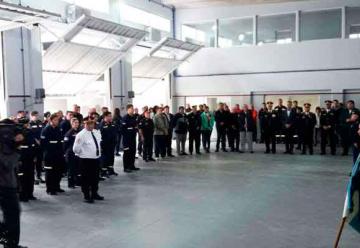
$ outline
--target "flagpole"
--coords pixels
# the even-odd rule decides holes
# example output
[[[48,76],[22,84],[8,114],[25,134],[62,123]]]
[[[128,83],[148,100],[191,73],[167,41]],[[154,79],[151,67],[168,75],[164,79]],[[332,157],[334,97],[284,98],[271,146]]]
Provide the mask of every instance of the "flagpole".
[[[334,248],[338,248],[338,247],[342,233],[342,232],[344,228],[344,226],[346,222],[346,217],[343,217],[338,231],[336,239],[334,246]]]

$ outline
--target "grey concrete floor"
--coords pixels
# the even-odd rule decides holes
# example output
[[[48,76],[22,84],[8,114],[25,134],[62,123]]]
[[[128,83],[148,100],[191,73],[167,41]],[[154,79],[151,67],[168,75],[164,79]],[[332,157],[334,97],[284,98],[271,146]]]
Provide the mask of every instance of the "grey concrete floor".
[[[91,205],[83,203],[80,189],[70,190],[59,196],[47,196],[43,185],[36,187],[36,196],[40,198],[37,202],[23,203],[21,243],[32,248],[115,248],[119,247],[134,248],[245,248],[315,247],[332,247],[342,212],[346,186],[351,165],[351,157],[283,155],[281,150],[277,155],[264,155],[262,145],[257,147],[255,154],[213,153],[207,155],[170,159],[146,165],[139,158],[137,162],[142,171],[127,175],[122,173],[100,184],[100,192],[107,200]],[[347,226],[340,247],[353,248],[360,248],[360,236]],[[116,160],[117,172],[121,172],[121,160]]]

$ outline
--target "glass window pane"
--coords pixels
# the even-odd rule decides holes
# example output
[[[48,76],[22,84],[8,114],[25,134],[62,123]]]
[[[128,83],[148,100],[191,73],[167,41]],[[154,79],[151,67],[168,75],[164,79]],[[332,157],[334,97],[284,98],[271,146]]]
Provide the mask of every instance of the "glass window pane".
[[[286,43],[290,43],[295,40],[295,24],[296,14],[283,14],[285,15],[267,16],[262,16],[258,17],[257,44],[272,43],[277,43],[281,44]]]
[[[192,24],[188,24],[182,25],[182,37],[183,41],[186,41],[201,45],[203,45],[207,47],[215,47],[216,26],[215,22],[208,22],[206,23]]]
[[[311,12],[301,12],[300,19],[300,34],[301,40],[329,39],[336,38],[341,38],[341,9],[336,9],[334,10],[327,10]]]
[[[219,20],[219,47],[227,47],[236,46],[253,45],[253,18],[245,18],[243,19],[225,19]]]
[[[346,9],[346,37],[351,39],[360,38],[360,7],[352,7]]]

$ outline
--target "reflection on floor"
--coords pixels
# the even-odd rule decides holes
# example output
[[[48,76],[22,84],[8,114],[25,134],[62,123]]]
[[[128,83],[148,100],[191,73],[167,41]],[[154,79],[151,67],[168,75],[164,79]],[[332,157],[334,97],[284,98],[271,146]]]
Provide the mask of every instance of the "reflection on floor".
[[[122,173],[118,176],[101,183],[100,192],[107,200],[91,205],[84,203],[79,189],[69,190],[63,194],[55,197],[46,195],[43,184],[35,189],[40,201],[23,204],[22,223],[22,244],[27,245],[31,248],[201,248],[237,248],[322,247],[327,248],[332,246],[342,211],[347,180],[351,165],[351,159],[338,156],[267,155],[263,154],[262,145],[255,154],[213,153],[209,155],[181,157],[145,165],[140,158],[137,162],[142,171],[127,175]],[[347,226],[340,247],[359,248],[360,236]],[[117,160],[117,171],[121,172],[121,160]]]

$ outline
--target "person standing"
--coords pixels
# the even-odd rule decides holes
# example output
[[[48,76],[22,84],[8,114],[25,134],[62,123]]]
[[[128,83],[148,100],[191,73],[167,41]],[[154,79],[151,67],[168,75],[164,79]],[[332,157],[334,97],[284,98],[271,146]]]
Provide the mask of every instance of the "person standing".
[[[108,111],[108,112],[103,113],[103,118],[99,126],[99,131],[100,129],[102,139],[101,143],[102,157],[102,172],[103,176],[112,175],[118,176],[116,175],[119,175],[115,172],[114,167],[114,161],[116,142],[117,128],[115,124],[116,123],[113,123],[112,113]]]
[[[80,176],[79,163],[79,159],[75,154],[73,151],[73,147],[75,140],[76,136],[80,131],[80,123],[78,119],[76,118],[72,118],[71,121],[71,129],[65,134],[64,139],[64,144],[65,160],[67,164],[68,174],[68,187],[70,188],[74,188],[78,185],[80,185]]]
[[[94,200],[104,200],[104,197],[99,195],[98,192],[100,163],[101,149],[100,145],[101,141],[101,135],[100,131],[95,129],[95,124],[94,120],[84,119],[85,128],[76,135],[73,148],[73,152],[79,157],[79,161],[80,169],[82,177],[82,191],[84,195],[84,201],[87,203],[94,203]]]
[[[43,152],[40,145],[41,135],[42,130],[43,128],[43,124],[41,120],[39,120],[39,115],[37,111],[32,111],[30,114],[30,123],[31,131],[35,140],[35,149],[34,147],[35,153],[35,161],[36,179],[35,184],[44,183],[46,182],[42,179],[43,165]]]
[[[353,155],[353,163],[354,165],[360,152],[360,113],[358,112],[354,112],[351,117],[352,123],[351,127],[349,128],[351,129],[350,134],[352,143]]]
[[[227,152],[226,147],[226,138],[227,128],[227,124],[229,120],[229,116],[227,112],[225,110],[225,106],[223,103],[219,103],[218,109],[215,113],[215,117],[216,125],[217,135],[216,152],[219,152],[220,144],[221,142],[221,147],[223,152]]]
[[[138,125],[136,117],[134,114],[134,108],[132,104],[128,104],[126,108],[127,110],[127,114],[123,117],[122,124],[123,147],[124,151],[123,158],[124,173],[130,173],[133,171],[141,170],[139,168],[135,167],[136,145],[136,138],[138,127]]]
[[[302,145],[302,155],[306,154],[307,150],[308,147],[309,149],[309,154],[313,156],[313,137],[314,129],[316,122],[316,117],[314,113],[310,112],[311,103],[305,103],[304,106],[304,111],[301,115],[301,119],[302,135],[303,139],[302,140],[303,144]]]
[[[185,145],[187,137],[188,125],[188,121],[187,117],[185,113],[185,109],[182,105],[181,107],[180,105],[178,113],[175,115],[174,120],[174,126],[176,137],[176,142],[177,154],[180,155],[188,155],[185,151]]]
[[[165,106],[164,109],[164,114],[167,120],[169,128],[168,130],[168,134],[166,137],[166,152],[168,157],[174,157],[174,155],[172,155],[172,148],[173,130],[173,123],[174,115],[170,113],[169,106]]]
[[[332,101],[328,100],[325,101],[326,105],[326,106],[325,110],[321,113],[320,117],[321,139],[321,155],[325,155],[326,153],[326,148],[327,142],[329,139],[330,143],[331,154],[334,155],[336,154],[336,133],[335,135],[336,118],[335,111],[331,109],[331,107]]]
[[[20,152],[20,161],[18,175],[20,186],[20,201],[27,202],[30,200],[37,200],[37,198],[33,196],[34,190],[34,182],[35,174],[34,176],[35,166],[34,162],[35,154],[35,140],[31,131],[29,128],[29,124],[30,120],[26,118],[18,119],[18,124],[21,125],[24,138],[24,140],[19,148]]]
[[[264,137],[266,148],[265,154],[266,153],[270,153],[270,143],[271,145],[271,151],[274,155],[276,152],[276,135],[278,131],[279,127],[279,112],[274,110],[273,109],[273,102],[269,101],[267,103],[267,108],[266,112],[264,112],[262,120],[262,126],[264,129]]]
[[[71,120],[73,117],[73,112],[69,111],[67,111],[66,114],[65,119],[63,119],[60,123],[60,128],[63,135],[65,136],[65,135],[71,128]]]
[[[155,161],[152,156],[153,154],[153,149],[154,129],[154,123],[152,119],[150,118],[150,114],[148,110],[147,109],[144,113],[144,118],[140,121],[139,126],[139,134],[141,138],[141,140],[143,144],[143,158],[145,162]]]
[[[166,138],[168,134],[169,126],[167,120],[165,116],[162,112],[162,108],[160,107],[159,107],[155,116],[154,117],[154,130],[155,150],[155,158],[159,158],[160,155],[163,159],[166,155]]]
[[[285,154],[293,154],[294,144],[295,124],[296,117],[296,113],[294,109],[292,107],[292,101],[287,101],[287,106],[286,110],[284,110],[283,109],[281,118],[282,122],[282,126],[283,132],[285,136]]]
[[[259,111],[258,117],[259,119],[260,136],[260,143],[264,143],[264,128],[262,126],[262,122],[264,115],[264,114],[266,111],[266,103],[262,103],[262,107]]]
[[[253,154],[253,133],[256,128],[256,125],[254,120],[252,111],[250,110],[249,109],[247,104],[244,104],[243,109],[243,111],[239,113],[237,121],[238,121],[239,129],[240,133],[241,149],[238,151],[241,153],[245,152],[245,147],[247,142],[249,152]]]
[[[342,143],[343,151],[342,155],[344,156],[348,155],[348,152],[350,144],[350,127],[352,123],[351,119],[351,115],[355,112],[358,112],[359,110],[355,108],[355,103],[353,100],[349,100],[346,104],[346,109],[342,109],[340,113],[340,135]]]
[[[45,167],[44,165],[45,173],[45,178],[47,190],[47,194],[55,195],[58,193],[64,192],[64,190],[60,188],[60,183],[62,175],[64,171],[64,161],[63,144],[63,139],[61,131],[59,127],[59,118],[57,114],[52,114],[50,117],[50,121],[48,125],[42,130],[41,137],[41,146],[44,153],[44,157]]]
[[[16,133],[16,129],[15,122],[7,119],[0,121],[0,207],[3,217],[0,223],[0,243],[6,248],[27,248],[19,245],[20,235],[20,207],[17,189],[18,188],[16,171],[18,170],[19,155],[16,150],[20,143],[24,140],[24,136],[20,133]]]
[[[321,134],[320,134],[321,132],[320,119],[322,111],[320,107],[316,107],[315,111],[316,121],[315,129],[314,140],[314,146],[318,146],[316,145],[318,144],[320,139],[321,139]]]
[[[115,147],[116,152],[115,154],[116,156],[120,156],[121,143],[122,139],[121,128],[122,120],[121,113],[119,108],[115,108],[114,112],[113,121],[115,124],[117,129],[116,140],[116,149]]]
[[[189,138],[189,151],[190,155],[192,155],[194,150],[194,142],[195,144],[195,150],[196,154],[200,155],[201,131],[201,118],[200,114],[197,110],[197,106],[192,106],[192,111],[187,115],[189,126],[188,124]]]
[[[204,149],[206,153],[210,153],[211,136],[213,128],[215,121],[214,115],[209,111],[209,107],[207,106],[206,105],[204,111],[201,115],[201,127],[202,139],[203,149]]]
[[[228,143],[231,150],[231,152],[239,152],[240,136],[239,124],[238,119],[240,114],[242,110],[241,111],[239,107],[234,107],[231,113],[229,113],[228,128]]]

